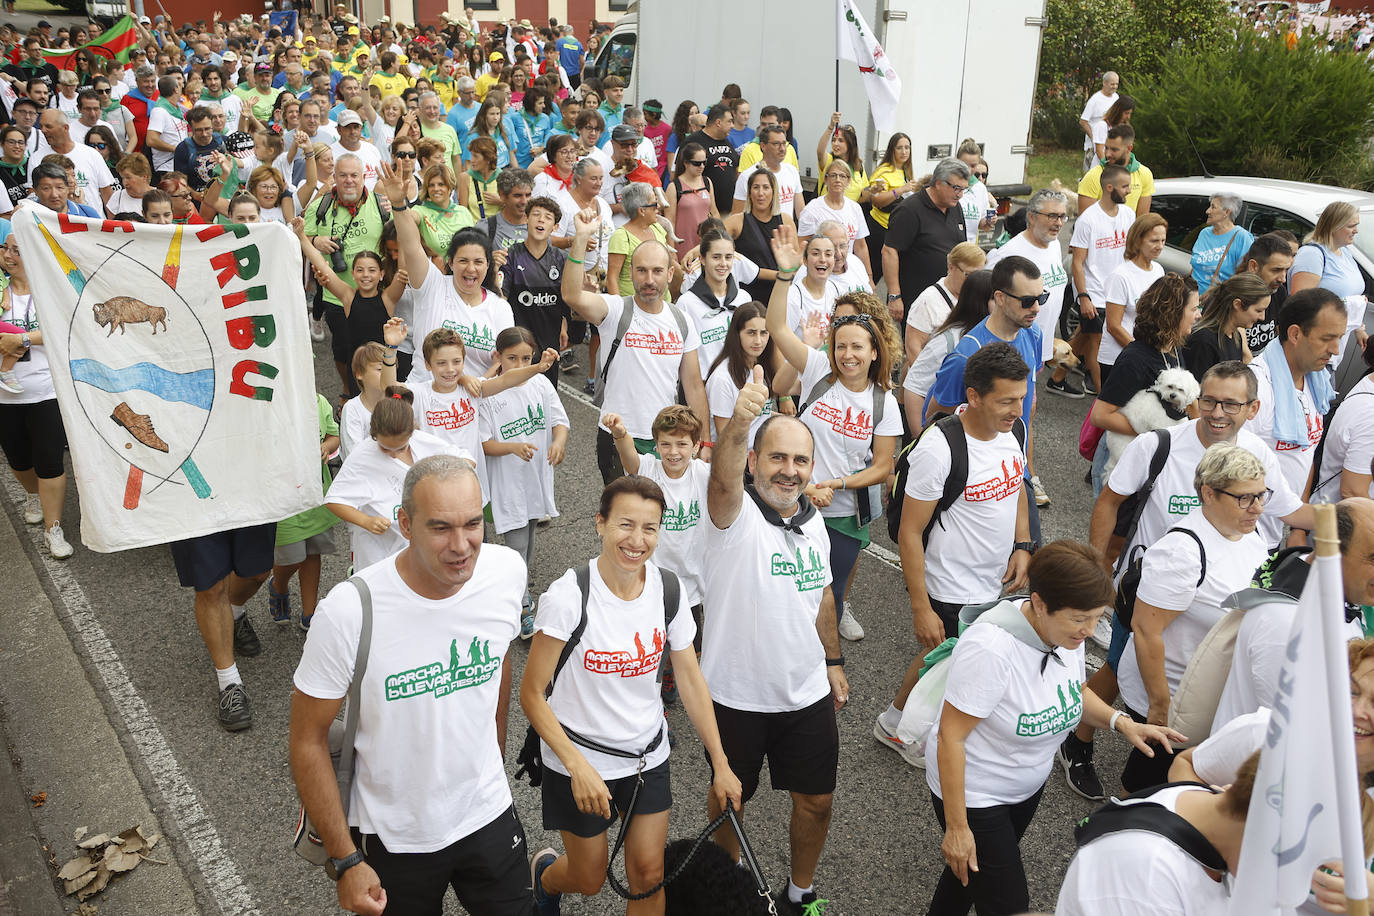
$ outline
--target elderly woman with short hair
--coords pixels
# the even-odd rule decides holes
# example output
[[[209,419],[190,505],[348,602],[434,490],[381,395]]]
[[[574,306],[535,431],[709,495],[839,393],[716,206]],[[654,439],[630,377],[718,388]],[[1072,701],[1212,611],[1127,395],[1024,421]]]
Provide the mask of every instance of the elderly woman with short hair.
[[[667,229],[658,221],[658,208],[654,189],[645,182],[633,182],[625,186],[620,202],[629,221],[611,234],[608,244],[607,276],[608,291],[622,295],[633,295],[635,291],[631,268],[632,253],[644,242],[653,241],[668,245]],[[674,257],[673,262],[674,279],[681,282],[681,270]],[[672,299],[665,291],[665,300]],[[669,247],[670,258],[674,250]]]
[[[1121,693],[1127,714],[1138,722],[1167,725],[1172,697],[1193,654],[1212,626],[1223,616],[1227,597],[1248,585],[1255,570],[1267,557],[1267,544],[1255,527],[1272,490],[1266,486],[1264,465],[1259,457],[1240,445],[1220,444],[1208,448],[1193,474],[1199,504],[1144,552],[1129,639],[1117,667]],[[1173,753],[1156,748],[1153,758],[1133,750],[1120,779],[1127,793],[1166,782]]]
[[[1224,282],[1235,273],[1254,240],[1254,236],[1247,230],[1235,224],[1241,214],[1243,202],[1236,194],[1220,193],[1212,197],[1206,212],[1207,223],[1199,232],[1192,249],[1191,266],[1193,279],[1197,283],[1199,294],[1205,293],[1212,285]]]

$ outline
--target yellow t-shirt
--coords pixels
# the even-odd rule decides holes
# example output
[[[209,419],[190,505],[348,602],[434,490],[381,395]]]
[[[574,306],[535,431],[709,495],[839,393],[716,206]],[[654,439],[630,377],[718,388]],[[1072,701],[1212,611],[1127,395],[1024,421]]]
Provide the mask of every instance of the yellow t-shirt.
[[[886,190],[891,190],[905,184],[908,179],[902,169],[894,165],[884,164],[876,168],[874,173],[868,179],[870,185],[880,180],[886,182]],[[884,228],[888,228],[891,209],[883,210],[875,206],[871,211],[874,221]],[[890,206],[895,207],[896,201]]]
[[[450,80],[446,82],[435,82],[432,71],[426,71],[425,77],[430,79],[433,89],[438,95],[445,110],[451,108],[458,96],[456,85],[456,80]]]
[[[404,90],[414,85],[413,80],[403,73],[389,74],[382,72],[377,72],[372,77],[370,85],[379,87],[382,98],[393,95],[400,96]]]
[[[625,256],[618,277],[614,279],[616,290],[620,295],[633,295],[635,291],[631,268],[632,255],[642,242],[625,228],[621,227],[613,232],[608,242],[608,254],[621,254]],[[649,227],[655,238],[664,245],[668,245],[666,229],[660,223],[654,223]],[[663,296],[664,301],[671,301],[671,295],[666,289]],[[608,278],[608,288],[612,279]]]
[[[1131,211],[1136,213],[1138,203],[1142,197],[1151,197],[1155,191],[1152,172],[1148,167],[1138,164],[1136,171],[1130,173],[1130,190],[1124,205]],[[1103,165],[1099,164],[1084,175],[1077,188],[1077,194],[1100,200],[1102,194],[1100,180]]]
[[[737,173],[742,174],[763,159],[760,145],[757,140],[752,140],[740,149],[740,162]],[[800,171],[797,157],[795,151],[789,142],[784,161]]]
[[[487,93],[498,81],[499,77],[493,71],[488,71],[476,79],[475,93],[478,99],[484,101]]]
[[[856,172],[852,173],[850,182],[845,192],[845,196],[859,203],[861,192],[870,185],[870,179],[861,168]],[[818,188],[818,193],[824,193],[824,174],[835,157],[827,151],[824,161],[821,166]]]

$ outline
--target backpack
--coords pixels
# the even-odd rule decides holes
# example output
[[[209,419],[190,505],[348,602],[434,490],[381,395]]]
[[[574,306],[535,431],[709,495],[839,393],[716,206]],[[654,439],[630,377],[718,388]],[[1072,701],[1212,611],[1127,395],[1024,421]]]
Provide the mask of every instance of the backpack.
[[[1171,842],[1204,868],[1225,873],[1228,869],[1225,858],[1201,832],[1181,816],[1149,799],[1162,789],[1186,786],[1207,789],[1215,794],[1218,790],[1200,783],[1186,782],[1170,782],[1120,799],[1112,798],[1108,803],[1079,822],[1074,829],[1075,844],[1080,849],[1104,836],[1125,831],[1140,831],[1159,835]]]
[[[1336,411],[1343,403],[1351,398],[1361,395],[1368,395],[1372,392],[1351,392],[1335,397],[1331,403],[1323,423],[1323,428],[1321,436],[1313,454],[1312,464],[1313,472],[1313,483],[1308,497],[1317,494],[1320,489],[1333,480],[1339,479],[1343,469],[1338,469],[1334,475],[1325,479],[1319,479],[1327,439],[1336,415]]]
[[[895,479],[887,512],[889,536],[898,543],[907,481],[910,473],[909,453],[919,439],[935,428],[946,438],[951,454],[951,469],[944,482],[944,488],[928,523],[922,533],[922,543],[926,545],[937,521],[944,528],[941,517],[961,496],[967,483],[968,465],[967,439],[958,415],[940,414],[929,422],[920,436],[905,448],[897,458]],[[1023,419],[1019,416],[1013,424],[1012,432],[1025,453],[1027,437]]]
[[[1131,627],[1138,588],[1140,582],[1143,566],[1144,546],[1138,545],[1140,549],[1138,555],[1132,547],[1132,556],[1118,584],[1114,608],[1116,617],[1129,632]],[[1207,562],[1204,545],[1196,533],[1188,529],[1180,527],[1171,527],[1165,534],[1177,532],[1186,535],[1196,542],[1200,551],[1201,569],[1195,588],[1200,586],[1206,578]]]
[[[579,620],[565,643],[545,691],[546,698],[551,696],[557,678],[569,660],[582,637],[588,624],[587,604],[590,590],[590,564],[586,563],[574,570],[575,579],[581,596],[581,611]],[[514,775],[516,779],[527,777],[532,787],[541,787],[544,769],[539,736],[531,724],[516,762],[521,765]],[[679,610],[680,600],[680,582],[675,573],[659,567],[662,580],[665,620],[665,645],[657,674],[658,683],[663,682],[662,662],[667,653],[666,635]],[[660,729],[655,738],[640,752],[629,752],[603,745],[564,726],[564,732],[574,743],[607,755],[631,759],[643,758],[657,748],[663,740],[664,729]]]
[[[1112,536],[1121,538],[1120,550],[1129,547],[1136,533],[1144,509],[1167,460],[1171,449],[1171,438],[1168,428],[1154,430],[1155,449],[1148,467],[1146,479],[1139,490],[1125,499],[1118,508]]]
[[[877,484],[855,491],[856,505],[856,521],[859,527],[867,526],[881,510],[881,484]],[[803,417],[807,410],[822,396],[836,384],[826,376],[821,378],[813,387],[797,411],[797,418]],[[874,434],[884,415],[885,391],[876,384],[871,384],[872,400],[871,417]]]
[[[601,371],[597,374],[592,403],[599,408],[603,405],[607,378],[610,366],[619,349],[633,319],[635,307],[634,296],[622,296],[623,304],[614,339],[610,343]],[[674,317],[684,343],[688,335],[688,325],[686,316],[677,306],[665,301],[664,305]]]

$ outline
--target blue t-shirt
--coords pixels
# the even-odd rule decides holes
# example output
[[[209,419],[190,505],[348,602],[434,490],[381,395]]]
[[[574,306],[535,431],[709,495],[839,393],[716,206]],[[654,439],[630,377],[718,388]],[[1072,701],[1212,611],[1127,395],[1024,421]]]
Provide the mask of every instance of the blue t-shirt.
[[[523,112],[521,116],[529,132],[531,147],[544,148],[551,126],[550,116],[541,113],[535,117]]]
[[[566,35],[556,41],[560,64],[570,76],[581,73],[583,47],[574,36]]]
[[[516,162],[521,168],[528,168],[533,160],[529,130],[519,110],[511,108],[503,117],[503,122],[508,136],[516,148],[512,151]],[[508,152],[508,164],[510,156]]]
[[[1365,284],[1350,247],[1341,249],[1342,255],[1315,243],[1308,243],[1301,246],[1289,271],[1289,282],[1299,272],[1314,274],[1320,277],[1318,286],[1331,292],[1342,298],[1364,294]]]
[[[1248,230],[1237,226],[1224,235],[1217,235],[1210,225],[1201,231],[1193,247],[1191,261],[1192,277],[1197,284],[1200,295],[1206,292],[1212,282],[1214,270],[1216,283],[1223,283],[1234,274],[1255,238]],[[1218,261],[1222,262],[1218,270]]]
[[[954,350],[946,357],[927,396],[925,413],[929,412],[932,401],[950,408],[965,403],[964,367],[967,359],[985,345],[1002,340],[987,329],[987,319],[984,319],[960,339]],[[1041,364],[1042,349],[1042,332],[1037,325],[1020,330],[1010,344],[1029,366],[1028,389],[1023,405],[1023,419],[1029,429],[1031,411],[1034,404],[1034,378]]]
[[[467,137],[481,104],[475,101],[471,107],[465,107],[456,99],[446,118],[446,123],[456,131],[461,145],[466,149],[467,145]]]
[[[752,128],[747,127],[742,129],[731,129],[728,133],[728,140],[735,149],[739,150],[745,145],[755,138],[756,134]]]

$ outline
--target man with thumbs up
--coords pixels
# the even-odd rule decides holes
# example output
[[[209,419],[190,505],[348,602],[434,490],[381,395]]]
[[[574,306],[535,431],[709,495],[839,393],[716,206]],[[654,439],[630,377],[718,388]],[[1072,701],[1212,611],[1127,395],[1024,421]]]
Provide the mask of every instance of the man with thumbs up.
[[[705,571],[705,612],[701,666],[711,690],[722,743],[732,769],[741,780],[746,804],[758,788],[761,765],[767,758],[772,786],[792,794],[790,882],[778,901],[782,913],[811,913],[820,901],[812,880],[827,835],[840,745],[834,712],[848,700],[828,565],[829,541],[823,521],[803,491],[812,477],[814,442],[807,426],[791,416],[772,415],[759,427],[751,450],[745,442],[751,425],[770,395],[760,366],[754,366],[752,378],[742,387],[731,419],[715,448],[708,487]],[[731,855],[739,855],[733,834],[728,829],[716,839]],[[759,634],[767,634],[767,648],[759,644]],[[746,462],[753,481],[744,483]],[[711,816],[720,813],[712,801]]]

